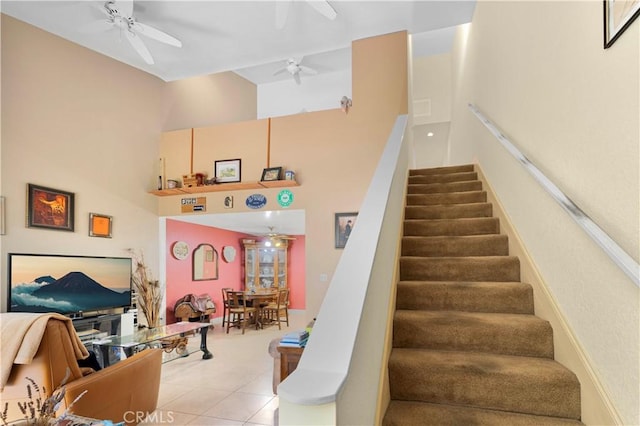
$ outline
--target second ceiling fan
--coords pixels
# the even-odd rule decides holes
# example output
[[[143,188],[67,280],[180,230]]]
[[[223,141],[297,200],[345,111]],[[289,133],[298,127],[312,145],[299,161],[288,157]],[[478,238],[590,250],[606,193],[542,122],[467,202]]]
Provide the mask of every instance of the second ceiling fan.
[[[276,71],[273,75],[278,75],[284,72],[289,72],[292,76],[297,84],[301,84],[300,74],[303,73],[303,74],[316,75],[317,71],[307,66],[301,64],[302,59],[289,58],[286,62],[286,66],[283,68]]]

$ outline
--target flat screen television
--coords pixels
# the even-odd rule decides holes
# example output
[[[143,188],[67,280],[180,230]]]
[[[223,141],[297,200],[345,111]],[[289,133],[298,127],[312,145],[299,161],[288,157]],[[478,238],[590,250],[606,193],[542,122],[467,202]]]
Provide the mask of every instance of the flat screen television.
[[[131,305],[131,287],[132,259],[124,257],[108,257],[32,254],[8,253],[8,312],[32,312],[43,313],[54,312],[73,317],[105,313],[106,311]]]

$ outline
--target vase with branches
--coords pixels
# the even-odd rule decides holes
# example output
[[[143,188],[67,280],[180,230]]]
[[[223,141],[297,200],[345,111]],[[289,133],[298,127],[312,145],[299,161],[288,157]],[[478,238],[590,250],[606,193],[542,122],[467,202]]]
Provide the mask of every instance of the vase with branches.
[[[137,294],[137,305],[144,315],[148,328],[154,328],[160,326],[160,310],[163,296],[161,287],[158,280],[154,280],[145,263],[142,251],[137,252],[133,249],[128,249],[131,254],[133,263],[132,284]]]

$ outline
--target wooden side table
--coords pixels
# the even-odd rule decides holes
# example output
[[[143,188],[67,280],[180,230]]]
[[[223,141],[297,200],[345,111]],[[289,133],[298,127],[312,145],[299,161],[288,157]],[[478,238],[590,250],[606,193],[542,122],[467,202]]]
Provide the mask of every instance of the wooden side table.
[[[304,350],[304,347],[293,347],[277,345],[277,349],[280,354],[280,383],[290,374],[296,369],[301,356]]]

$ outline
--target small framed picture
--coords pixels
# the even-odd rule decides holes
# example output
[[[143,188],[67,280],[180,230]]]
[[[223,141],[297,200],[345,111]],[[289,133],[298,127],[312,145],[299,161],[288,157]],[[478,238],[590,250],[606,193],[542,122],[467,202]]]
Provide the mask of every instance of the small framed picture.
[[[603,13],[604,17],[604,48],[606,49],[610,47],[640,14],[640,1],[636,0],[604,0],[604,9]]]
[[[352,212],[348,213],[335,213],[335,248],[344,248],[350,236],[354,226],[357,218],[358,212]]]
[[[225,209],[229,209],[233,208],[233,203],[234,201],[233,196],[225,196],[224,201],[224,207]]]
[[[282,167],[270,167],[272,168],[267,168],[263,169],[263,171],[261,181],[275,181],[280,180],[280,176],[282,172]]]
[[[112,218],[111,216],[93,213],[89,213],[89,236],[94,237],[112,238]]]
[[[74,194],[70,192],[44,187],[32,184],[28,184],[27,191],[27,227],[32,228],[44,228],[74,232]]]
[[[241,182],[241,159],[232,159],[230,160],[223,160],[215,161],[214,166],[214,175],[216,179],[216,183]]]

